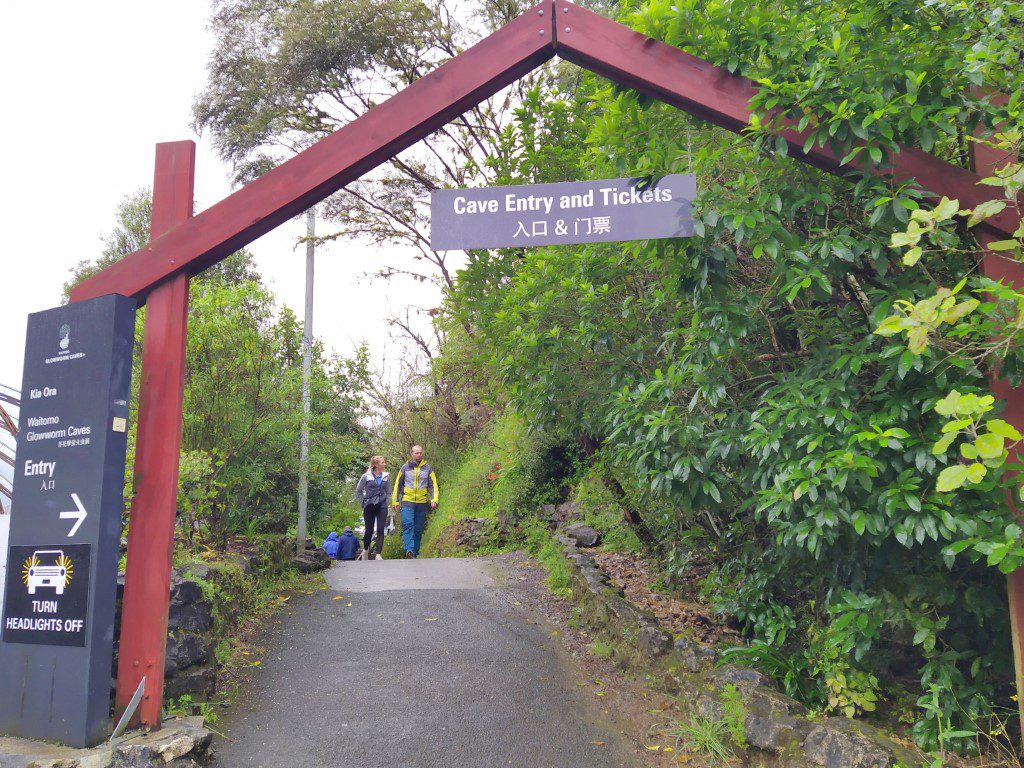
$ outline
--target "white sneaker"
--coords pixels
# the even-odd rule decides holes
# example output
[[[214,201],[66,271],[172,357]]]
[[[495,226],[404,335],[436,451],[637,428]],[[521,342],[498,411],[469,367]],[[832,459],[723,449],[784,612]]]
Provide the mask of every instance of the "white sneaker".
[[[381,554],[377,554],[375,557],[375,560],[382,560],[384,559]]]

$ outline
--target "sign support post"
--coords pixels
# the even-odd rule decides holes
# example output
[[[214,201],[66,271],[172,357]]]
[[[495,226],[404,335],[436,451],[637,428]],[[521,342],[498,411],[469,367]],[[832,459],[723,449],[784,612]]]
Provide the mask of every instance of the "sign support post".
[[[4,612],[0,634],[0,732],[31,738],[52,739],[77,747],[91,746],[105,739],[108,725],[116,593],[135,317],[135,299],[111,295],[30,315],[28,324],[19,435],[13,485],[10,540],[5,581]]]
[[[125,585],[122,611],[119,660],[115,703],[117,711],[124,712],[143,677],[147,680],[137,719],[144,725],[159,729],[161,718],[175,518],[176,514],[181,435],[188,303],[188,274],[178,273],[154,289],[147,298],[145,330],[140,389],[134,477],[134,496],[131,507]],[[195,143],[190,141],[157,144],[151,228],[151,241],[192,216],[195,158]]]

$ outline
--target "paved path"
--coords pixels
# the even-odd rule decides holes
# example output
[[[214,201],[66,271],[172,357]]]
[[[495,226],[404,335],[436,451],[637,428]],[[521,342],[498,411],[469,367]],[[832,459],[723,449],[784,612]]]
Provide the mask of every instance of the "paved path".
[[[330,588],[303,598],[270,637],[268,650],[251,692],[243,696],[218,726],[227,738],[218,740],[215,767],[236,768],[247,766],[300,768],[325,766],[467,768],[506,766],[538,768],[607,768],[635,765],[633,754],[618,731],[584,697],[546,625],[532,623],[500,587],[485,560],[425,559],[337,563],[326,575]]]

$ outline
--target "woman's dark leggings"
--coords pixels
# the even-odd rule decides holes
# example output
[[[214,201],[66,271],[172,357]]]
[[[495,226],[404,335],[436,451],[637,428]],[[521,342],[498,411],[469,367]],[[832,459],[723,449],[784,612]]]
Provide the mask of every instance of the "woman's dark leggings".
[[[364,549],[370,551],[370,543],[374,536],[374,532],[376,527],[375,555],[382,553],[387,513],[387,502],[381,502],[376,505],[371,505],[364,508],[364,518],[365,530],[363,540]]]

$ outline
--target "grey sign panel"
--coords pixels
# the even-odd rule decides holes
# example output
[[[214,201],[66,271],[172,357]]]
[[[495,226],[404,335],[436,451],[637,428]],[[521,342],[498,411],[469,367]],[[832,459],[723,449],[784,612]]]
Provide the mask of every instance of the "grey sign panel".
[[[431,193],[431,247],[435,250],[522,247],[684,237],[693,236],[692,201],[696,195],[695,177],[691,174],[675,174],[653,179],[615,179],[516,186],[436,190]]]
[[[3,616],[0,620],[0,733],[58,741],[78,747],[95,745],[106,736],[109,719],[113,635],[134,332],[135,301],[119,296],[109,296],[29,315],[13,494]]]

